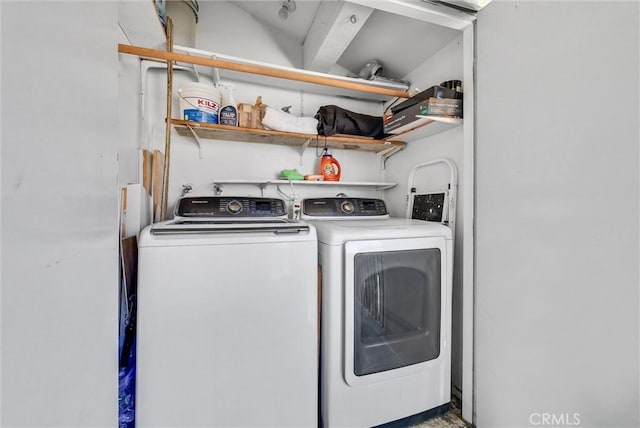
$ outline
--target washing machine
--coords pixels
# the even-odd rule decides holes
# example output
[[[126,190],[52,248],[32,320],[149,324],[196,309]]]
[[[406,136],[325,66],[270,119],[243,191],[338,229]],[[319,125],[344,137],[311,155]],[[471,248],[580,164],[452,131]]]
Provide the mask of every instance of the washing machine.
[[[149,226],[140,234],[137,330],[136,424],[140,427],[316,427],[318,394],[318,324],[317,247],[316,232],[314,226],[286,219],[286,206],[281,199],[238,197],[191,197],[183,197],[176,206],[175,219]]]
[[[401,218],[390,218],[383,200],[359,198],[319,198],[302,200],[302,218],[317,229],[322,293],[320,387],[321,424],[326,427],[370,427],[402,420],[420,420],[447,410],[451,395],[450,381],[451,375],[452,236],[449,228],[441,224]]]

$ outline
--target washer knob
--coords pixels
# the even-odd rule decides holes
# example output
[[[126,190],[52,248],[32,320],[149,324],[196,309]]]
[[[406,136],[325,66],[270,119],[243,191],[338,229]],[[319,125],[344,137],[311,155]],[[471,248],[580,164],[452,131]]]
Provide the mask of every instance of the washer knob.
[[[342,211],[346,214],[351,214],[355,211],[355,207],[353,203],[350,201],[343,201],[340,206]]]
[[[233,200],[228,203],[225,210],[231,214],[238,214],[242,211],[243,207],[241,203],[237,200]]]

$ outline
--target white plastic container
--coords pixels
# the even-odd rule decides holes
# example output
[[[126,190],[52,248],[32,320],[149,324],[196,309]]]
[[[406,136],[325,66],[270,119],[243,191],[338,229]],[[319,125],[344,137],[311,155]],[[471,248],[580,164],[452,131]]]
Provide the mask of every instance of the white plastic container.
[[[165,0],[165,15],[171,18],[174,27],[173,36],[173,44],[188,47],[195,47],[196,29],[196,25],[198,22],[199,6],[197,1],[193,0]]]
[[[178,91],[179,99],[180,119],[208,123],[219,124],[219,113],[221,101],[221,96],[220,92],[216,87],[206,84],[193,82],[181,85]]]

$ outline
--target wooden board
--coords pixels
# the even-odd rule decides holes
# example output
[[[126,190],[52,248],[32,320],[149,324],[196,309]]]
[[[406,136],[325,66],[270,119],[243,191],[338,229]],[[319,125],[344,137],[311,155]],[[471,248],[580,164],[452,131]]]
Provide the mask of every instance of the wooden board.
[[[153,154],[150,150],[142,149],[142,183],[144,188],[150,196],[152,192],[152,170]]]
[[[121,53],[136,55],[141,57],[180,62],[205,66],[213,68],[219,68],[289,80],[318,84],[350,90],[383,95],[391,97],[408,98],[412,95],[408,91],[374,86],[371,81],[335,76],[303,70],[287,69],[273,65],[268,66],[252,64],[247,62],[243,63],[217,59],[164,51],[129,45],[119,44],[117,50]]]
[[[188,137],[192,136],[191,127],[199,138],[231,141],[260,143],[282,145],[297,147],[322,147],[326,146],[333,149],[347,149],[378,152],[386,151],[394,147],[403,148],[405,144],[399,141],[391,141],[375,140],[367,137],[349,136],[331,136],[327,137],[309,134],[295,133],[211,124],[172,119],[171,122],[179,135]]]
[[[152,185],[153,213],[154,221],[156,222],[161,220],[161,214],[163,187],[162,189],[164,165],[164,155],[158,150],[154,150],[152,160]]]

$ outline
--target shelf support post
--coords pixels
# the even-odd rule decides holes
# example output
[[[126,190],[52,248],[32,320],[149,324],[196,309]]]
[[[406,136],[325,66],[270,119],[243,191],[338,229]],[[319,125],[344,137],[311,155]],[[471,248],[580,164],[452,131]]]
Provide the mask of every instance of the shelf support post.
[[[170,119],[172,115],[173,68],[173,59],[167,59],[167,79],[166,116],[167,116],[165,132],[165,152],[163,170],[162,193],[159,220],[166,220],[166,215],[168,199],[168,187],[169,181],[170,159],[171,131]],[[173,23],[171,18],[167,17],[166,24],[167,50],[171,53],[173,44]]]

